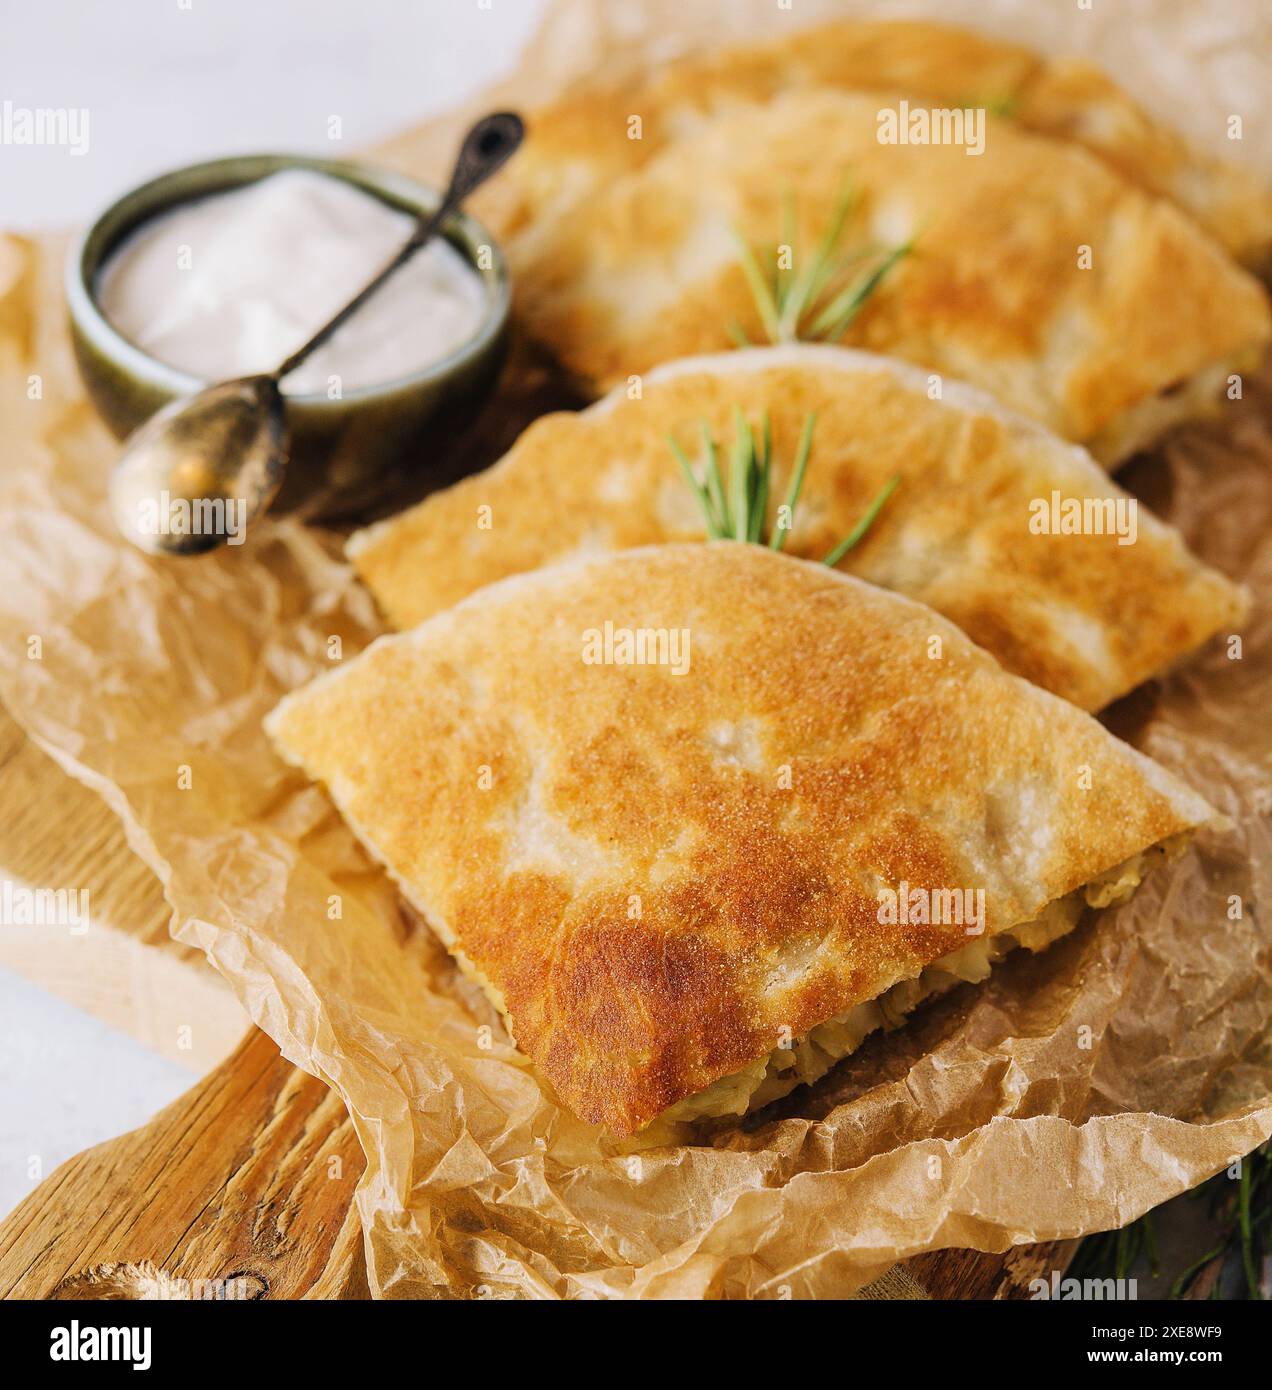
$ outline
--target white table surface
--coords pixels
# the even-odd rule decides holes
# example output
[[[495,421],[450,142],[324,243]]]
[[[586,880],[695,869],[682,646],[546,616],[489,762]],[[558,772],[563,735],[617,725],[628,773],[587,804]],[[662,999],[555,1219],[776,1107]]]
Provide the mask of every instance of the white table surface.
[[[453,104],[509,69],[537,20],[542,0],[247,0],[0,0],[0,101],[27,108],[86,108],[87,151],[0,144],[0,227],[33,231],[78,223],[126,188],[163,169],[223,154],[283,150],[342,154]],[[192,1074],[16,976],[0,969],[0,1213],[5,1213],[60,1162],[87,1146],[136,1126],[192,1084]],[[338,145],[327,138],[330,116],[340,117],[343,138]]]

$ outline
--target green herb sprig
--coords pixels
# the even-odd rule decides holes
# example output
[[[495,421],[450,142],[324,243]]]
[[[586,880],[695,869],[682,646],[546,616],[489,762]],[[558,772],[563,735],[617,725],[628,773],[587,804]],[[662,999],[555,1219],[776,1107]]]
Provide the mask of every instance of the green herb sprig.
[[[811,412],[805,417],[783,506],[789,525],[774,527],[766,542],[763,535],[771,488],[772,460],[771,422],[766,412],[758,435],[735,406],[734,413],[734,436],[725,471],[720,466],[720,452],[706,421],[702,421],[703,459],[700,478],[678,441],[669,435],[667,439],[683,474],[702,511],[709,539],[730,539],[765,545],[778,552],[783,549],[803,486],[812,445],[816,416]],[[824,556],[822,562],[833,568],[866,535],[901,480],[899,473],[888,480],[851,532]]]
[[[860,248],[842,255],[839,249],[849,217],[858,202],[854,188],[847,186],[837,201],[829,223],[807,260],[797,269],[784,267],[775,252],[767,270],[753,246],[734,228],[738,260],[754,302],[767,341],[776,344],[803,341],[838,341],[898,262],[913,250],[913,240],[888,248]],[[787,199],[783,215],[785,244],[791,247],[795,263],[793,207]],[[734,322],[729,333],[738,346],[752,345],[742,326]]]
[[[1021,102],[1020,94],[1012,92],[991,92],[979,95],[974,94],[957,101],[952,105],[967,109],[982,108],[992,115],[1005,120],[1014,120],[1019,113]]]

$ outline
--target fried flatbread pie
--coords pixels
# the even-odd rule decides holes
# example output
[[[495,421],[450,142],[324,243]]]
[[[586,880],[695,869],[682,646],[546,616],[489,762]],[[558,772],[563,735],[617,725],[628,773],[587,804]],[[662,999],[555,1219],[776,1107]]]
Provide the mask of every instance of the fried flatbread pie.
[[[714,438],[728,442],[737,408],[756,429],[767,415],[775,441],[769,529],[775,525],[805,418],[817,416],[804,485],[784,547],[798,556],[821,559],[852,528],[893,475],[902,480],[865,537],[839,564],[849,572],[924,602],[952,620],[1009,669],[1086,708],[1097,709],[1178,661],[1212,635],[1239,626],[1246,608],[1245,592],[1191,556],[1178,533],[1131,500],[1086,453],[970,388],[946,381],[939,400],[930,398],[926,374],[894,360],[826,345],[793,345],[686,360],[655,370],[634,400],[623,388],[582,413],[560,413],[537,420],[499,464],[354,537],[348,551],[394,626],[410,627],[496,579],[579,555],[704,537],[704,521],[667,441],[675,438],[690,457],[701,453],[703,422]]]
[[[347,821],[502,1014],[516,1043],[565,1107],[615,1136],[671,1137],[756,1107],[822,1074],[876,1028],[897,1024],[919,1001],[965,980],[980,980],[1013,945],[1036,951],[1074,927],[1085,906],[1120,902],[1156,858],[1173,854],[1212,812],[1203,799],[1071,705],[1013,676],[933,610],[838,572],[747,543],[653,546],[537,571],[488,587],[409,632],[380,639],[354,660],[285,698],[267,721],[282,756],[324,783]]]
[[[1231,378],[1255,368],[1272,332],[1263,286],[1175,206],[1146,193],[1079,148],[990,116],[980,156],[955,143],[881,144],[879,118],[894,96],[816,88],[782,93],[766,104],[729,108],[700,122],[637,169],[570,210],[526,230],[513,247],[520,317],[527,330],[589,391],[629,383],[663,361],[773,338],[738,247],[746,244],[759,261],[785,256],[795,274],[835,224],[847,188],[856,196],[840,234],[845,253],[868,257],[883,248],[912,247],[877,284],[838,340],[917,363],[936,375],[968,380],[1112,465],[1178,422],[1215,411]]]
[[[980,34],[923,21],[849,19],[797,30],[781,37],[682,58],[653,70],[597,80],[532,113],[528,142],[501,186],[516,208],[503,214],[510,227],[564,215],[571,207],[639,167],[713,115],[770,100],[784,91],[820,86],[849,90],[884,90],[938,107],[985,106],[1034,132],[1075,143],[1148,192],[1173,201],[1237,258],[1254,265],[1265,262],[1272,244],[1272,194],[1246,168],[1212,157],[1154,118],[1097,67],[1078,58],[1044,58],[1026,48]],[[634,138],[633,117],[640,118],[639,138]]]

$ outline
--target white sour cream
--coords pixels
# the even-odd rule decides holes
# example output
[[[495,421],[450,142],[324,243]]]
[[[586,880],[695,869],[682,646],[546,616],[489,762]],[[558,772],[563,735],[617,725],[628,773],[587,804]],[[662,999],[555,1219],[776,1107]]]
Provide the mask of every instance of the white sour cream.
[[[415,227],[414,219],[343,180],[296,168],[270,175],[247,187],[186,203],[141,225],[110,256],[98,277],[97,300],[105,316],[132,342],[162,362],[211,382],[272,370],[329,319],[400,249]],[[474,268],[440,236],[414,255],[328,342],[284,380],[286,394],[331,394],[396,380],[442,359],[475,335],[486,314],[486,289]]]

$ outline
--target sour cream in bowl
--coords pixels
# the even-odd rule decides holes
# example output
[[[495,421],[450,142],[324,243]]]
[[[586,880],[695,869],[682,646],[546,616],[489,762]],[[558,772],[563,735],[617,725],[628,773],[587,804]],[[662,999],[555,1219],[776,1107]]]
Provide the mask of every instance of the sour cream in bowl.
[[[125,195],[95,222],[72,250],[66,283],[77,359],[90,395],[106,422],[121,438],[168,401],[214,382],[271,370],[347,302],[395,254],[440,196],[400,176],[354,163],[276,156],[228,159],[176,171]],[[442,464],[446,441],[464,424],[493,382],[502,360],[511,291],[502,257],[486,231],[470,216],[458,214],[317,351],[281,383],[294,439],[288,481],[273,508],[326,516],[364,511],[403,478]]]

